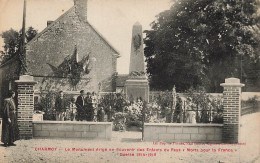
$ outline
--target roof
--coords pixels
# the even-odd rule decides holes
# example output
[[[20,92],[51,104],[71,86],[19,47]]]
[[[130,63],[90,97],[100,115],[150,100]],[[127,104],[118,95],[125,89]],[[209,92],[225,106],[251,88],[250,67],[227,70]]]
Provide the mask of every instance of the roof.
[[[18,54],[17,54],[15,55],[14,55],[6,60],[6,61],[0,63],[0,68],[1,68],[11,63],[17,59],[19,59]]]
[[[37,39],[44,33],[50,29],[50,28],[54,26],[56,22],[57,22],[63,18],[67,15],[74,9],[75,9],[75,5],[72,7],[58,18],[49,25],[42,31],[36,35],[33,39],[29,41],[26,45],[27,46],[29,45]],[[108,39],[104,39],[106,38],[100,33],[87,21],[85,22],[84,20],[83,22],[89,25],[91,29],[93,29],[94,32],[109,46],[115,53],[116,55],[117,53],[117,57],[120,57],[119,52],[106,40]]]
[[[116,87],[124,87],[125,85],[125,83],[129,76],[128,74],[121,74],[117,76],[116,79]]]

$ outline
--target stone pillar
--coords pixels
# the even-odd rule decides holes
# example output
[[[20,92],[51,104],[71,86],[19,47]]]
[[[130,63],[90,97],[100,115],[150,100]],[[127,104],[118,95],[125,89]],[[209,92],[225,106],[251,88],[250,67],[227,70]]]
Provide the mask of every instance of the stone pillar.
[[[129,77],[127,81],[126,79],[125,87],[125,91],[126,95],[129,99],[130,100],[136,101],[136,99],[140,97],[147,102],[149,102],[149,83],[145,72],[144,55],[143,44],[142,25],[138,22],[133,25],[132,34],[132,38],[131,51],[130,58]]]
[[[18,124],[20,132],[20,138],[23,139],[31,139],[33,136],[33,129],[32,122],[33,118],[34,102],[34,86],[36,83],[33,78],[32,76],[26,75],[21,75],[19,79],[19,80],[14,81],[17,83],[18,101]]]
[[[225,79],[225,83],[220,84],[223,88],[224,86],[223,96],[224,100],[223,105],[224,105],[223,118],[223,122],[224,124],[222,132],[222,139],[224,143],[237,143],[239,142],[240,120],[241,112],[240,114],[241,108],[241,88],[245,85],[240,83],[240,79],[234,78],[227,78],[229,79]]]

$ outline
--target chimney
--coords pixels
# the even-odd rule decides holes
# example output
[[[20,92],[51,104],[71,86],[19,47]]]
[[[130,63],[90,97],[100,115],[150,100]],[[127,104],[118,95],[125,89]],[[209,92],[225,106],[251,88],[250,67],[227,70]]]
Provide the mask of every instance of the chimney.
[[[47,21],[47,26],[48,26],[54,22],[55,21]]]
[[[87,4],[88,0],[74,0],[74,5],[76,10],[76,14],[79,16],[80,20],[85,21],[87,21]]]

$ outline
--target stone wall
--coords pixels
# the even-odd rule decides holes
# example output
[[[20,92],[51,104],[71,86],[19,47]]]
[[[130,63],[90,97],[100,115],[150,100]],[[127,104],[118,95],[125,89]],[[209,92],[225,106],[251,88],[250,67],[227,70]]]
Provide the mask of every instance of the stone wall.
[[[222,139],[222,124],[189,124],[169,123],[145,123],[144,128],[144,140],[147,141],[155,141],[176,142],[187,142],[216,143],[221,143]]]
[[[90,67],[92,68],[89,75],[83,76],[81,83],[78,84],[77,90],[83,89],[87,91],[93,91],[98,87],[98,83],[102,83],[101,91],[110,92],[116,90],[113,87],[113,76],[116,71],[116,65],[118,54],[102,36],[97,31],[90,23],[80,18],[82,18],[79,14],[86,13],[82,11],[78,12],[79,8],[76,6],[74,6],[59,18],[46,28],[27,44],[27,63],[29,71],[38,83],[35,89],[44,88],[46,86],[41,82],[47,78],[43,78],[52,75],[52,70],[48,64],[58,67],[63,62],[65,57],[73,54],[75,45],[77,45],[78,57],[79,61],[90,52]],[[58,89],[66,91],[67,90],[72,90],[65,85],[65,86]],[[60,78],[55,79],[47,79],[50,80],[60,80]],[[91,81],[87,83],[89,77]],[[57,85],[53,87],[57,90]],[[82,10],[85,8],[80,8]]]
[[[112,123],[110,122],[88,122],[68,121],[34,121],[33,124],[33,137],[36,138],[71,138],[92,139],[98,139],[111,140],[112,130]]]
[[[16,90],[16,86],[14,81],[19,79],[19,69],[20,69],[18,57],[14,57],[8,61],[4,64],[0,66],[0,111],[3,106],[4,100],[4,99],[8,97],[8,94],[9,90],[17,91]],[[17,103],[17,100],[16,101]]]

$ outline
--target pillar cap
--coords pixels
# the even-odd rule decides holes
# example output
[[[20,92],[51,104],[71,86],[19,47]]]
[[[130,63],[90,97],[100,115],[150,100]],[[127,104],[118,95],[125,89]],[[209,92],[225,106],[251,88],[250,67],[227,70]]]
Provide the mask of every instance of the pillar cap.
[[[236,78],[227,78],[226,80],[225,78],[225,83],[221,83],[220,86],[225,87],[233,87],[231,86],[236,87],[242,87],[246,85],[241,83],[240,84],[240,79]]]
[[[34,80],[33,76],[27,75],[23,75],[19,77],[19,80],[15,80],[16,83],[26,83],[35,84],[38,82],[34,81]]]

